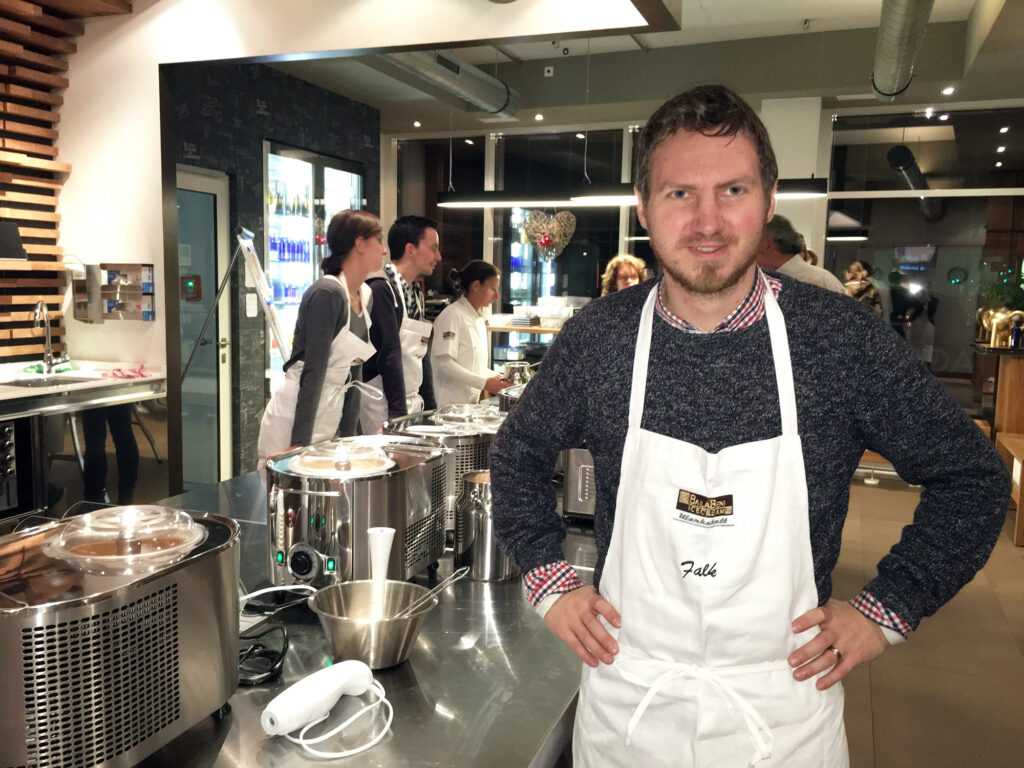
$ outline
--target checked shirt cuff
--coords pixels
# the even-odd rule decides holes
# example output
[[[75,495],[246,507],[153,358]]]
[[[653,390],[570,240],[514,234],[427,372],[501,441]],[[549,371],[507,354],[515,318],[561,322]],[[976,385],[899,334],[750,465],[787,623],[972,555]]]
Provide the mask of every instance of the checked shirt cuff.
[[[864,590],[858,595],[849,601],[850,604],[868,618],[879,625],[890,644],[896,644],[905,641],[912,628],[896,614],[885,608],[870,591]]]
[[[532,569],[524,575],[524,585],[527,598],[538,611],[543,616],[560,595],[582,587],[583,585],[576,572],[567,561],[562,560]]]

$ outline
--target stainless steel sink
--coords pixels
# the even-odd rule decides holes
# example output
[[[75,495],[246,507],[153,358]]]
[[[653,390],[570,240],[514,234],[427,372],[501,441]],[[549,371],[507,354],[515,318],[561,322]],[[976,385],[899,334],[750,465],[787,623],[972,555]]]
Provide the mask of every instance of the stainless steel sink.
[[[97,379],[93,377],[79,377],[59,375],[40,375],[37,376],[21,378],[0,382],[0,386],[10,386],[40,388],[94,381]]]

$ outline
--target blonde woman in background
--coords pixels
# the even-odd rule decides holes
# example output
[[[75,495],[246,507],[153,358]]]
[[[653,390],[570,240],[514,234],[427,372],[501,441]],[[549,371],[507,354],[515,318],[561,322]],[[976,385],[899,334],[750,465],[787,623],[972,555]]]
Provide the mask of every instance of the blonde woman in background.
[[[647,279],[647,271],[644,261],[630,254],[619,254],[609,262],[601,280],[602,296],[639,284]]]

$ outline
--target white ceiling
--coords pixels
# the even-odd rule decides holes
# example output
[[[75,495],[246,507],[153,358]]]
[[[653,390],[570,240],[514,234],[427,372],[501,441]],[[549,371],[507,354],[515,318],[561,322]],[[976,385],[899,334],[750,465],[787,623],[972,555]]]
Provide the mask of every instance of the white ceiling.
[[[881,0],[682,0],[682,30],[622,36],[594,37],[589,42],[591,55],[651,48],[689,45],[797,34],[878,27],[882,4]],[[577,39],[499,44],[501,52],[489,45],[458,48],[458,55],[465,61],[480,66],[511,60],[505,52],[520,60],[542,59],[562,55],[586,55],[588,40]],[[967,20],[975,0],[935,0],[930,18],[931,23]]]
[[[573,125],[644,120],[656,106],[691,78],[729,83],[747,97],[820,96],[833,106],[882,106],[870,96],[871,62],[883,0],[682,0],[682,27],[679,31],[620,35],[601,34],[553,40],[495,40],[469,46],[451,46],[441,49],[511,83],[522,95],[522,110],[506,127],[534,126],[533,114],[543,111],[546,125]],[[943,85],[955,80],[959,88],[955,100],[1020,99],[1024,94],[1024,20],[1024,0],[935,0],[914,83],[900,101],[907,104],[931,103]],[[412,76],[396,72],[372,52],[354,56],[281,62],[273,65],[286,72],[380,109],[382,133],[410,132],[414,119],[423,123],[418,132],[495,130],[487,113],[469,109],[466,103]],[[970,68],[964,71],[964,54],[970,28],[969,20],[975,6],[996,11],[997,19]],[[583,70],[594,75],[588,95],[584,98]],[[553,64],[558,79],[544,79],[540,69]],[[528,11],[533,0],[513,0],[512,6]],[[620,82],[614,95],[613,81],[628,72],[626,87]]]

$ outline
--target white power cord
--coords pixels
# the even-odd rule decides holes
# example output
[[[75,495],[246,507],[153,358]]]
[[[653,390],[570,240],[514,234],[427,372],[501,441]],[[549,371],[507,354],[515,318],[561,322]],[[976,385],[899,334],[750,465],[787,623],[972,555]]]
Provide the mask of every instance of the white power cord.
[[[311,593],[316,593],[318,589],[308,585],[295,584],[297,585],[272,586],[239,596],[239,603],[242,605],[250,599],[269,593],[283,591],[305,591]]]
[[[328,719],[326,715],[304,726],[299,732],[298,738],[285,733],[285,738],[301,747],[308,754],[317,758],[340,759],[363,752],[379,743],[389,731],[393,718],[393,709],[391,703],[386,699],[384,687],[375,679],[369,689],[378,696],[377,700],[366,705],[342,723],[326,733],[310,739],[305,738],[309,729]],[[387,708],[386,722],[378,734],[362,746],[338,752],[326,752],[314,749],[311,745],[320,743],[335,736],[365,714],[373,711],[382,704]]]

